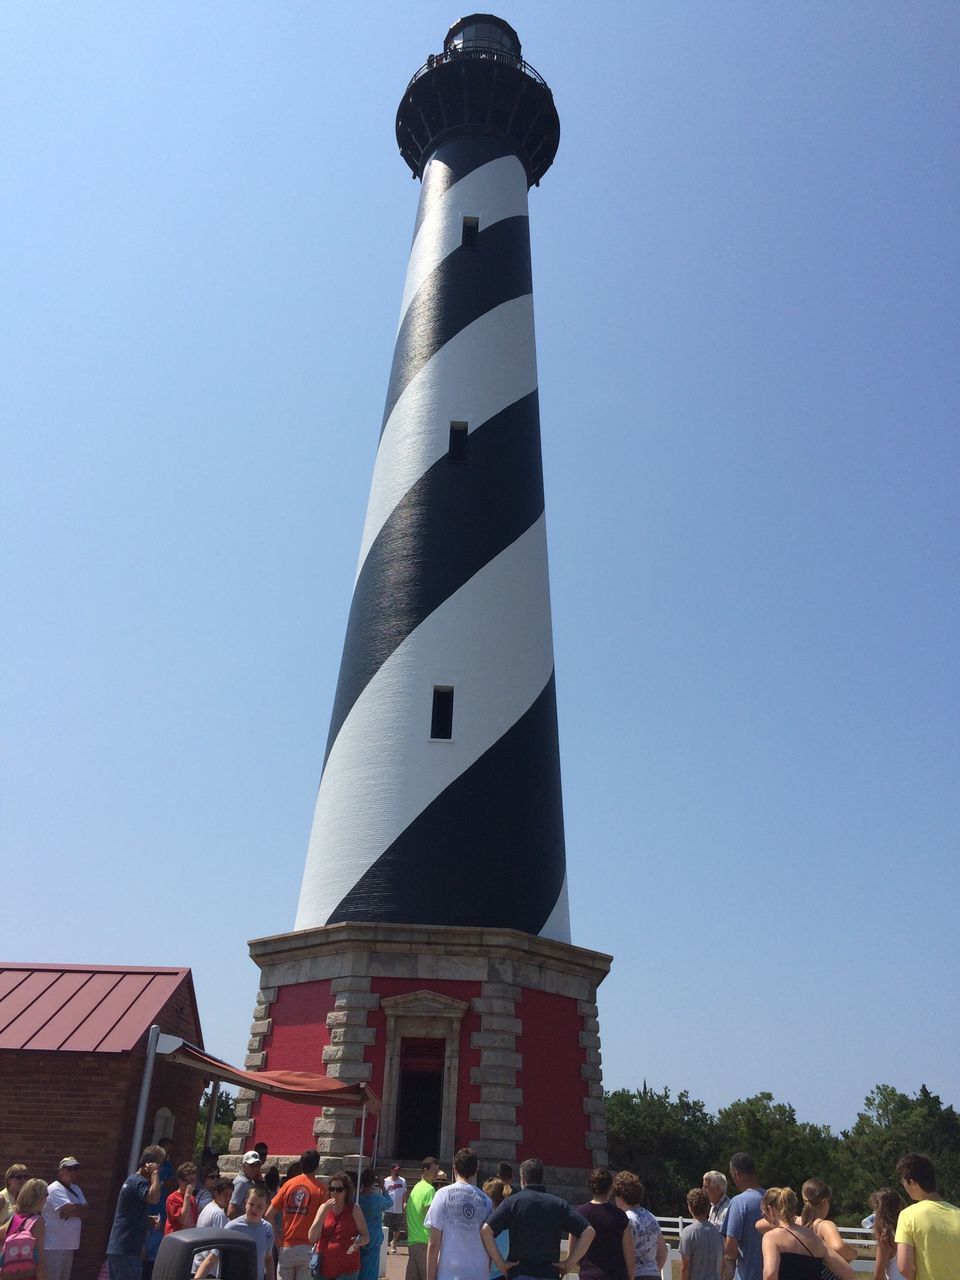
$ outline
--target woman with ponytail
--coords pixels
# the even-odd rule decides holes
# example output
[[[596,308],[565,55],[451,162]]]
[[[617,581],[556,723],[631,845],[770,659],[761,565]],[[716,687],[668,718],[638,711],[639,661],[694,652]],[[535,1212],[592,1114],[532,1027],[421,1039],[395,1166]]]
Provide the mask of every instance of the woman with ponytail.
[[[803,1203],[799,1223],[815,1231],[825,1245],[850,1263],[856,1256],[856,1248],[843,1242],[839,1230],[830,1217],[832,1206],[832,1189],[820,1178],[809,1178],[803,1184],[801,1190]],[[829,1273],[824,1271],[825,1280],[829,1280]]]
[[[763,1234],[762,1250],[763,1266],[763,1280],[820,1280],[822,1266],[826,1265],[839,1280],[852,1280],[854,1274],[850,1266],[838,1253],[827,1247],[814,1230],[804,1225],[797,1225],[797,1196],[790,1187],[779,1188],[775,1187],[766,1191],[761,1202],[764,1218],[769,1227]]]

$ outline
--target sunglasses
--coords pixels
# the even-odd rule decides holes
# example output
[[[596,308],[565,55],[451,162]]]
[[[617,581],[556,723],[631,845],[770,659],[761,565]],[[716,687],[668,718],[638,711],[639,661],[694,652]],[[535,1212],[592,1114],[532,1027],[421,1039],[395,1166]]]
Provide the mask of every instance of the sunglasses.
[[[342,1185],[335,1186],[331,1184],[329,1189],[333,1193],[337,1193],[344,1192],[346,1188]]]
[[[9,1181],[13,1181],[16,1180],[23,1181],[27,1180],[29,1174],[15,1174],[10,1177]]]

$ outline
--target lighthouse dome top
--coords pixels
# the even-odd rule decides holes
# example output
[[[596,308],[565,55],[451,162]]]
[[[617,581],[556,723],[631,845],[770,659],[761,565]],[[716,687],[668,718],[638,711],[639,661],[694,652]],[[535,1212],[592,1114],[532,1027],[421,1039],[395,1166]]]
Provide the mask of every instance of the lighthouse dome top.
[[[396,135],[401,154],[416,178],[422,178],[426,164],[438,146],[455,137],[484,135],[498,137],[519,157],[526,171],[529,185],[537,185],[553,161],[559,144],[560,124],[552,93],[541,75],[521,57],[521,41],[511,25],[493,14],[475,13],[461,19],[450,27],[440,52],[431,54],[409,82],[397,112]]]
[[[519,61],[522,52],[519,38],[514,28],[504,20],[493,14],[473,14],[461,19],[451,26],[444,41],[444,49],[446,53],[455,48],[462,50],[481,50],[514,58]]]

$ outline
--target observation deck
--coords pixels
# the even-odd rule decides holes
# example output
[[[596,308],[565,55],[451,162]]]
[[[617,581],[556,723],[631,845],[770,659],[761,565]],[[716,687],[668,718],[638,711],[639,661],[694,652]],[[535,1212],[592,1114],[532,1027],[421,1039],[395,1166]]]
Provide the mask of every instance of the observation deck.
[[[475,14],[460,20],[449,29],[441,52],[432,54],[410,80],[396,115],[396,138],[402,156],[416,178],[421,178],[428,158],[438,144],[459,135],[480,133],[508,138],[525,168],[529,185],[537,185],[553,161],[559,144],[560,125],[551,90],[539,73],[522,58],[520,41],[511,25],[491,14]]]

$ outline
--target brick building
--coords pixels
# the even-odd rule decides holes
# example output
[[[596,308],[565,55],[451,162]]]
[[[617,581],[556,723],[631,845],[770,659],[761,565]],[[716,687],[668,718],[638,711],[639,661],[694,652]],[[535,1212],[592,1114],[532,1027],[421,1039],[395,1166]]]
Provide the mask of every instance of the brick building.
[[[32,1175],[54,1180],[61,1157],[72,1154],[82,1163],[78,1182],[93,1209],[82,1230],[81,1246],[73,1267],[73,1280],[94,1280],[100,1268],[120,1185],[127,1174],[138,1102],[144,1075],[150,1026],[200,1046],[203,1042],[190,969],[178,968],[1,964],[0,969],[0,1095],[3,1099],[3,1122],[0,1128],[0,1172],[18,1160],[26,1163]],[[195,1070],[158,1058],[155,1062],[144,1127],[137,1144],[171,1135],[173,1164],[192,1157],[199,1103],[206,1081]]]

